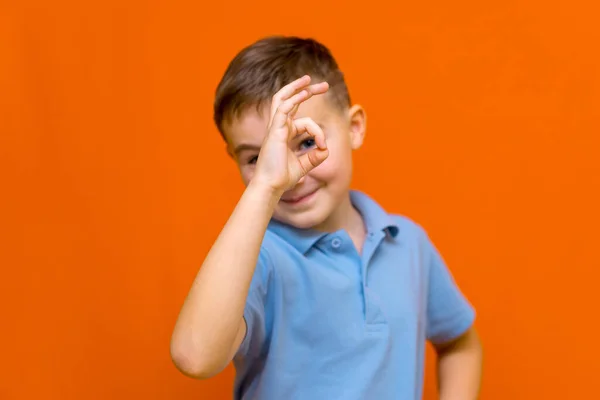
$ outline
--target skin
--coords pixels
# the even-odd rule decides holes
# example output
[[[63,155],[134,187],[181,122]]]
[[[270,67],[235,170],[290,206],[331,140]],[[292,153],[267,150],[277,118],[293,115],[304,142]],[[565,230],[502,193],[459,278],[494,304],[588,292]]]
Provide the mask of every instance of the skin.
[[[208,378],[220,372],[232,360],[246,333],[243,310],[264,234],[271,217],[298,228],[332,232],[343,229],[347,231],[360,253],[365,237],[365,229],[361,214],[351,205],[349,191],[352,174],[352,152],[362,146],[366,129],[366,114],[360,105],[339,109],[327,95],[328,85],[324,82],[312,84],[310,76],[305,76],[286,86],[273,96],[271,103],[259,110],[252,106],[224,127],[228,152],[238,165],[246,189],[228,221],[207,256],[187,296],[174,329],[171,342],[171,353],[174,363],[184,374],[201,379]],[[451,343],[438,345],[440,394],[442,399],[475,399],[479,388],[480,364],[480,343],[473,329]]]
[[[362,247],[365,233],[365,228],[361,216],[351,204],[349,190],[352,174],[352,152],[360,148],[363,142],[366,128],[366,116],[364,110],[358,105],[342,110],[335,106],[327,95],[313,96],[302,103],[293,117],[296,124],[312,121],[322,133],[327,145],[327,158],[319,165],[305,174],[293,185],[286,185],[280,201],[275,208],[273,218],[298,228],[308,228],[331,232],[346,228],[359,251]],[[281,168],[282,162],[275,163],[258,153],[265,138],[270,117],[269,107],[265,106],[259,113],[252,106],[237,119],[225,127],[228,151],[238,165],[244,185],[248,186],[257,176],[260,167]],[[302,131],[292,134],[290,142],[285,145],[287,151],[298,157],[308,154],[317,144],[310,132]]]

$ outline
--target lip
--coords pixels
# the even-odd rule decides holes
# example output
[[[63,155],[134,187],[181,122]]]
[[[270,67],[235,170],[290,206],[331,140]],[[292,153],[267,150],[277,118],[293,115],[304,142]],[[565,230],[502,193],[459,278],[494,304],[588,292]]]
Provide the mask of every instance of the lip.
[[[282,202],[289,205],[296,205],[304,203],[308,201],[313,198],[318,191],[320,189],[315,189],[315,190],[303,196],[298,197],[294,197],[290,199],[281,199]]]

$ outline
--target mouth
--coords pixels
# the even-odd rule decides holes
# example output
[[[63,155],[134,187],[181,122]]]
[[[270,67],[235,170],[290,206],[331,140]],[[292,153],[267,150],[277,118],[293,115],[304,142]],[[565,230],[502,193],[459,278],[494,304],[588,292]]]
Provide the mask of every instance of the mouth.
[[[281,202],[282,202],[289,205],[297,205],[305,203],[312,199],[318,191],[320,189],[315,189],[315,190],[309,193],[304,195],[287,198],[283,199],[282,197]]]

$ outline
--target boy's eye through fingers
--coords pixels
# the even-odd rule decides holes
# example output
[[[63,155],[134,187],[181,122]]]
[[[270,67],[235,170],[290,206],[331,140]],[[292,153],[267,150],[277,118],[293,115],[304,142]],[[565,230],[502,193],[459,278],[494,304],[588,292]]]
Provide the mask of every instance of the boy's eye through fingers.
[[[306,117],[307,118],[300,118],[293,121],[293,125],[294,125],[297,131],[302,133],[307,136],[303,138],[302,143],[309,139],[314,139],[314,142],[318,148],[322,150],[327,148],[325,138],[323,131],[319,125],[310,118]]]
[[[297,158],[305,174],[323,162],[327,158],[328,154],[323,131],[311,118],[301,118],[295,120],[292,122],[298,132],[305,132],[311,137],[307,139],[311,139],[314,138],[314,141],[318,147],[307,148],[301,148],[301,154]],[[302,144],[306,143],[304,140]]]
[[[307,150],[313,148],[316,144],[316,142],[314,138],[310,138],[305,140],[304,140],[300,143],[299,148],[300,146],[300,150]]]
[[[314,136],[305,131],[297,131],[296,136],[291,140],[290,144],[290,148],[299,150],[301,151],[309,149],[316,146],[316,142]],[[293,129],[297,129],[295,125]]]

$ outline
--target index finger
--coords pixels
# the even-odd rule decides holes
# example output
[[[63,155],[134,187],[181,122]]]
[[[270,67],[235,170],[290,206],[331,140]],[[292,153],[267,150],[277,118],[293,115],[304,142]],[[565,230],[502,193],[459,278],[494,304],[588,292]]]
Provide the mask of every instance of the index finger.
[[[277,109],[282,102],[290,98],[300,90],[306,87],[310,82],[312,78],[308,75],[304,75],[304,76],[286,85],[282,88],[273,96],[271,104],[271,108],[270,117],[269,121],[272,121]]]
[[[314,84],[307,87],[302,87],[300,91],[294,94],[290,97],[282,101],[278,101],[274,100],[272,104],[271,117],[269,124],[269,130],[273,125],[284,126],[287,121],[293,120],[298,109],[301,104],[313,96],[328,92],[329,86],[327,82],[322,82],[320,83]]]
[[[310,85],[304,90],[309,94],[295,105],[289,113],[288,115],[292,120],[299,109],[299,105],[311,98],[312,96],[322,94],[327,92],[329,88],[329,84],[326,82],[322,82]]]
[[[269,123],[268,128],[270,130],[274,127],[281,128],[287,125],[290,129],[290,124],[294,117],[298,109],[299,105],[311,97],[316,94],[325,93],[328,89],[328,82],[321,82],[323,83],[316,84],[303,89],[289,98],[281,102],[273,111],[272,119]]]

